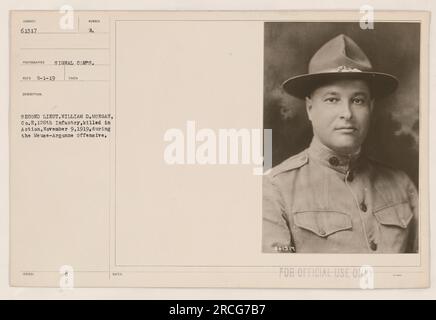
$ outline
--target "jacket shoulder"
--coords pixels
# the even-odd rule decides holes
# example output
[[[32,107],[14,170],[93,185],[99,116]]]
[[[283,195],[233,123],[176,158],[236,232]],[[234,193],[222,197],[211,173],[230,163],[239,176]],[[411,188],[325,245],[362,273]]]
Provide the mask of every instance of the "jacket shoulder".
[[[366,156],[366,157],[368,161],[378,173],[380,175],[391,180],[395,180],[395,181],[399,180],[403,182],[405,181],[408,182],[409,178],[407,174],[402,170],[370,156]]]
[[[307,149],[285,160],[281,163],[271,169],[270,176],[275,177],[283,173],[295,170],[307,164],[308,160]]]
[[[369,163],[375,168],[379,171],[381,171],[389,173],[398,175],[399,174],[403,174],[403,172],[399,169],[382,161],[371,156],[366,155],[366,158]]]

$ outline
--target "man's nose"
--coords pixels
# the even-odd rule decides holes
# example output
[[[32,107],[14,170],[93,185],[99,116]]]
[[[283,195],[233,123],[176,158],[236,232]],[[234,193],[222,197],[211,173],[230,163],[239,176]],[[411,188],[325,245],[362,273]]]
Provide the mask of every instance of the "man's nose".
[[[352,118],[352,115],[351,104],[349,101],[345,101],[341,106],[340,115],[341,118],[348,120]]]

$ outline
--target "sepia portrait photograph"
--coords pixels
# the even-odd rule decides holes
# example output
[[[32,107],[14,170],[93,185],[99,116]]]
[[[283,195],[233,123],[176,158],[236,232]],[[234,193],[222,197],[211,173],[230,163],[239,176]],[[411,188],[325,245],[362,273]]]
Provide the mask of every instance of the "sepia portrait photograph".
[[[418,204],[419,150],[420,24],[411,22],[377,22],[365,29],[357,22],[266,22],[264,29],[264,128],[272,130],[272,169],[263,176],[262,227],[262,253],[289,253],[394,254],[419,252],[419,208]]]

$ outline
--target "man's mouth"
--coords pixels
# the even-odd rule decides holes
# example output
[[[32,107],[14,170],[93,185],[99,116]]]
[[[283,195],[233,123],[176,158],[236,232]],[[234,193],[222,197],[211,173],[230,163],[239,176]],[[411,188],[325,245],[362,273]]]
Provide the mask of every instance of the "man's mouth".
[[[335,128],[335,130],[340,132],[343,133],[352,133],[358,130],[356,129],[358,128],[356,128],[352,126],[343,126]]]

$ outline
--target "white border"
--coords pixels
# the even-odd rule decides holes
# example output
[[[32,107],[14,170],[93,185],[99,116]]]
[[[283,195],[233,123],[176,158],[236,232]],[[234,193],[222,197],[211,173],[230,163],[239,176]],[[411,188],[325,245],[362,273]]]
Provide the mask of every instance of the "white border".
[[[269,0],[215,0],[206,2],[205,0],[179,0],[176,7],[173,0],[150,0],[145,3],[138,3],[133,0],[116,1],[112,0],[63,1],[49,0],[39,3],[29,0],[5,0],[0,2],[1,44],[0,57],[2,73],[0,75],[0,97],[1,101],[0,116],[0,299],[25,299],[34,298],[43,299],[47,298],[56,299],[122,298],[139,299],[300,299],[316,298],[321,299],[383,299],[395,297],[397,299],[436,299],[436,284],[428,289],[402,289],[368,290],[350,289],[346,290],[334,289],[207,289],[155,289],[151,288],[137,289],[78,289],[63,291],[59,289],[41,288],[10,288],[8,272],[9,240],[9,215],[8,198],[9,173],[8,166],[9,152],[8,147],[9,67],[9,10],[58,10],[61,5],[68,4],[77,10],[267,10],[359,10],[360,5],[367,4],[372,6],[377,10],[420,10],[431,11],[432,15],[436,14],[436,2],[411,0],[399,2],[394,0],[363,1],[349,0],[336,0],[335,5],[319,0],[293,1],[280,0],[275,1]],[[436,137],[432,124],[436,121],[431,106],[429,110],[430,122],[429,152],[430,212],[436,198],[436,193],[432,188],[436,177],[432,170],[432,164],[435,160],[431,143]],[[436,97],[436,90],[431,90],[435,86],[436,76],[434,61],[430,59],[430,93],[429,106]],[[434,24],[430,23],[430,39],[435,39],[436,31]],[[435,56],[435,44],[430,41],[430,58]],[[435,234],[436,225],[431,217],[430,234]],[[436,247],[436,242],[434,236],[430,243],[431,250]],[[431,253],[430,260],[431,266],[435,265],[434,257]],[[431,272],[431,283],[435,283],[435,273]]]

